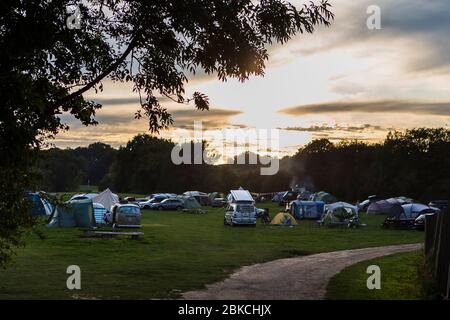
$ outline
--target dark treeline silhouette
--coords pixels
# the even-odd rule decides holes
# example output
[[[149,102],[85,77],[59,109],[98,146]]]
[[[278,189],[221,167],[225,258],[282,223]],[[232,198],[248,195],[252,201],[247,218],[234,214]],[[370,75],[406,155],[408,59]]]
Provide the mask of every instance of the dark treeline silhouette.
[[[174,143],[170,141],[147,135],[139,135],[117,150],[101,143],[96,143],[86,148],[66,149],[52,149],[43,151],[38,170],[41,175],[41,188],[48,191],[74,191],[77,185],[89,183],[103,188],[109,187],[118,192],[128,192],[145,194],[153,192],[173,192],[180,193],[188,190],[215,191],[226,191],[241,186],[255,192],[272,192],[285,190],[297,184],[306,187],[312,191],[326,190],[343,200],[351,201],[362,200],[373,194],[387,197],[405,195],[418,200],[443,199],[450,198],[450,130],[442,128],[437,129],[419,128],[402,132],[397,131],[389,133],[384,141],[373,144],[357,141],[342,141],[335,144],[326,139],[314,140],[298,150],[296,154],[280,159],[280,171],[274,176],[261,176],[259,165],[243,164],[208,165],[204,163],[175,165],[171,160],[171,153]]]

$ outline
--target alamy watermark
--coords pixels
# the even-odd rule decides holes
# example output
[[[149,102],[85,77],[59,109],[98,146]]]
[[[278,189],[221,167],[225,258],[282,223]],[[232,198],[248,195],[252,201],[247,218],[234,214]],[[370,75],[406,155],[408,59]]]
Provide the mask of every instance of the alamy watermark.
[[[66,13],[70,15],[66,18],[66,25],[68,29],[80,29],[81,27],[81,12],[79,6],[73,5],[66,7]]]
[[[66,273],[70,275],[67,279],[66,284],[67,288],[70,290],[81,290],[81,268],[77,265],[71,265],[67,267],[66,272]]]
[[[370,30],[380,30],[382,29],[381,22],[381,8],[377,5],[371,5],[367,8],[366,12],[369,16],[366,21],[367,28]]]
[[[367,267],[366,272],[368,274],[370,274],[366,282],[366,285],[369,290],[373,290],[375,289],[380,290],[381,288],[381,270],[379,266],[377,265],[371,265]]]
[[[172,149],[171,156],[172,162],[177,165],[186,164],[203,164],[201,163],[214,164],[220,157],[226,158],[228,164],[259,164],[264,166],[260,168],[260,175],[275,175],[279,169],[279,159],[276,157],[259,155],[260,151],[266,151],[273,152],[279,150],[279,129],[227,129],[222,131],[216,130],[209,131],[208,134],[211,138],[207,140],[214,142],[214,149],[218,153],[211,154],[204,150],[201,143],[190,143],[178,144]],[[193,136],[190,137],[192,141],[200,142],[205,140],[203,130],[202,121],[195,121],[194,124]],[[239,149],[244,149],[244,152],[238,152]]]

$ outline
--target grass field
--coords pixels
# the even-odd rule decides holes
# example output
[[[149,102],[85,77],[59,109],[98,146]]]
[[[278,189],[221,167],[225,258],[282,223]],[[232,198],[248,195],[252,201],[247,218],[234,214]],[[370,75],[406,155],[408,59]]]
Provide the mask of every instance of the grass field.
[[[88,239],[80,237],[81,233],[78,229],[43,229],[48,238],[41,240],[34,234],[26,235],[27,246],[19,250],[14,264],[6,270],[0,270],[0,299],[42,299],[101,298],[124,299],[169,298],[178,297],[180,292],[200,287],[224,278],[238,267],[280,258],[344,249],[418,242],[423,241],[423,233],[412,231],[401,231],[385,230],[380,227],[383,217],[378,216],[362,217],[363,222],[369,225],[363,229],[327,229],[317,227],[313,221],[301,221],[299,226],[290,228],[259,225],[255,228],[223,226],[223,209],[208,208],[207,215],[197,215],[168,211],[163,212],[144,210],[142,224],[145,237],[139,241],[126,238],[104,239]],[[66,289],[66,267],[73,264],[79,265],[82,272],[82,290],[70,291]],[[271,217],[280,210],[274,203],[260,206],[269,208]]]
[[[420,252],[404,253],[397,254],[362,262],[346,268],[331,279],[327,289],[327,299],[356,300],[415,300],[423,298],[421,292],[420,281],[418,281],[418,272],[419,266],[423,258],[423,254],[421,250]],[[381,290],[371,290],[367,289],[366,282],[369,276],[366,272],[368,265],[379,265],[381,272]]]

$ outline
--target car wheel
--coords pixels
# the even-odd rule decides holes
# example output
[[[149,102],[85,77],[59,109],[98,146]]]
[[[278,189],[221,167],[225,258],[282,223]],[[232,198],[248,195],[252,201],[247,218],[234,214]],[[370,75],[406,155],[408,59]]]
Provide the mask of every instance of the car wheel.
[[[182,209],[183,208],[179,206],[175,209],[178,211],[181,211]]]
[[[160,205],[158,208],[159,211],[162,211],[163,209],[162,205],[161,207]]]
[[[224,225],[227,225],[228,224],[225,218],[224,219]]]
[[[142,208],[144,209],[149,209],[151,208],[147,205]]]

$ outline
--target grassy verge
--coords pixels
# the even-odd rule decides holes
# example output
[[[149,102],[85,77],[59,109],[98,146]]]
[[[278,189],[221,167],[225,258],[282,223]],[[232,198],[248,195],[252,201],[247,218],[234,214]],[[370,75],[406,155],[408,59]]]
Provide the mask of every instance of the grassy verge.
[[[208,208],[208,215],[185,214],[173,211],[164,212],[144,210],[142,223],[145,236],[142,240],[133,240],[126,238],[118,238],[105,240],[80,238],[81,231],[74,229],[43,229],[47,237],[44,241],[31,234],[26,237],[27,246],[19,251],[14,264],[6,270],[0,270],[0,299],[22,299],[121,298],[136,299],[177,297],[181,291],[191,290],[222,279],[241,266],[287,257],[337,250],[406,243],[413,243],[423,241],[423,233],[412,231],[383,230],[380,226],[383,216],[363,217],[363,221],[368,227],[353,230],[345,229],[329,229],[317,227],[313,221],[301,221],[298,227],[287,228],[259,225],[255,228],[235,227],[224,227],[223,222],[223,209]],[[73,264],[80,265],[82,273],[82,290],[75,292],[66,289],[66,267]],[[281,209],[272,204],[258,206],[269,208],[271,217]]]
[[[421,283],[418,277],[418,271],[423,259],[423,251],[417,252],[401,253],[362,262],[346,268],[332,278],[328,285],[327,294],[327,299],[360,300],[415,300],[423,298],[422,293]],[[366,284],[367,279],[370,275],[366,273],[367,267],[371,265],[378,265],[381,270],[381,290],[368,290]]]

